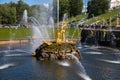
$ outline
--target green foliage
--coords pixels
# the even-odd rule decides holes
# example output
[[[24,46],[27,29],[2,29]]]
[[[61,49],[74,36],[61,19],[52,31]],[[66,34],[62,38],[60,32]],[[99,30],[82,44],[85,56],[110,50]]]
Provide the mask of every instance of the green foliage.
[[[68,22],[71,23],[75,24],[73,23],[77,24],[75,23],[80,24],[89,24],[87,25],[97,22],[95,21],[99,21],[98,24],[103,24],[103,18],[104,20],[105,25],[109,19],[110,21],[110,17],[112,21],[111,22],[111,23],[114,27],[116,25],[116,16],[119,14],[120,10],[120,9],[112,9],[114,10],[109,10],[105,13],[98,16],[87,19],[88,15],[86,14],[82,14],[72,18],[70,18],[69,17]],[[75,21],[77,22],[72,22]],[[115,20],[113,20],[114,18]]]
[[[10,25],[18,24],[20,23],[23,15],[23,11],[26,9],[28,13],[28,16],[32,16],[36,18],[37,18],[42,14],[44,14],[44,16],[42,17],[47,16],[48,16],[48,15],[41,11],[40,13],[39,10],[43,8],[45,10],[46,10],[46,12],[50,12],[49,11],[49,10],[47,11],[47,9],[45,9],[45,7],[41,5],[37,5],[29,6],[28,4],[24,3],[24,0],[19,0],[17,1],[19,2],[15,3],[11,1],[12,2],[5,4],[7,3],[3,4],[0,4],[0,24],[12,24]],[[56,23],[57,21],[57,11],[59,10],[59,14],[60,12],[59,17],[61,21],[65,12],[66,13],[69,14],[67,15],[71,17],[74,16],[81,14],[82,10],[83,3],[82,1],[84,0],[59,0],[60,4],[59,2],[59,9],[58,9],[57,5],[58,7],[57,2],[58,4],[57,0],[53,0],[53,16]]]
[[[63,16],[66,12],[69,16],[70,11],[69,4],[69,0],[58,0],[60,1],[59,4],[60,2],[59,7],[59,13],[60,19],[61,21]]]
[[[63,16],[65,13],[69,14],[67,15],[71,17],[79,15],[82,13],[83,5],[83,0],[60,0],[60,4],[59,2],[60,6],[60,9],[59,10],[60,14],[59,15],[61,21]]]
[[[23,15],[23,11],[26,9],[28,13],[29,16],[30,12],[30,8],[29,5],[25,3],[21,0],[19,0],[17,4],[16,5],[17,13],[16,17],[17,15],[17,23],[20,23],[21,19]]]
[[[1,4],[0,7],[0,24],[4,23],[9,24],[14,24],[14,23],[16,20],[16,8],[14,7],[9,7],[9,5],[5,4]]]
[[[88,18],[90,18],[104,13],[109,9],[109,0],[92,0],[88,2],[88,6],[87,9],[88,11],[87,10],[88,14]]]
[[[70,16],[74,16],[78,15],[82,13],[83,5],[83,0],[69,0],[70,10]]]
[[[39,16],[39,6],[37,5],[32,5],[31,8],[31,16],[35,17],[36,18],[40,17]]]
[[[3,4],[0,4],[0,24],[10,24],[14,25],[15,24],[20,23],[23,13],[24,10],[26,9],[28,11],[28,15],[30,15],[30,9],[29,5],[25,3],[21,0],[19,0],[18,3],[15,3],[11,1],[10,3],[6,4],[7,3]]]
[[[66,31],[66,38],[80,38],[81,36],[81,29],[79,28],[68,28]]]
[[[82,15],[78,15],[74,17],[69,18],[68,21],[70,23],[81,24],[83,21],[84,23],[85,18],[86,20],[88,15],[86,14],[80,14]]]

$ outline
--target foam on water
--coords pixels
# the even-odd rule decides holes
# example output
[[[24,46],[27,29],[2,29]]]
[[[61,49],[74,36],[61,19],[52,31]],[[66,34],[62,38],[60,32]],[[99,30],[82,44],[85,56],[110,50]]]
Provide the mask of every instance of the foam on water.
[[[30,53],[30,52],[18,49],[14,49],[16,50],[10,50],[10,52],[17,52],[26,53]]]
[[[88,45],[84,45],[83,47],[87,48],[91,46]]]
[[[68,55],[75,59],[77,65],[79,66],[80,69],[80,72],[79,69],[76,72],[78,72],[78,74],[80,77],[83,78],[84,80],[93,80],[87,74],[83,65],[82,64],[76,56],[72,54],[67,54],[66,56]],[[78,71],[79,71],[79,72]]]
[[[109,60],[99,59],[102,61],[115,64],[120,64],[120,61],[118,60],[114,61],[116,60]]]
[[[112,53],[117,55],[118,54],[120,54],[120,53]]]
[[[80,47],[76,47],[79,49],[82,49],[81,45]]]
[[[0,51],[0,56],[8,56],[6,57],[15,56],[27,56],[31,55],[31,52],[18,49],[14,49],[16,50],[8,50]]]
[[[0,65],[0,70],[2,70],[10,67],[15,66],[15,64],[11,63],[7,63],[9,64]]]
[[[57,63],[62,66],[67,66],[65,67],[71,66],[69,65],[71,64],[66,61],[58,61]]]
[[[104,53],[98,52],[84,52],[87,54],[102,54]]]
[[[8,57],[13,56],[23,56],[23,54],[5,54],[7,55],[3,55]]]
[[[81,48],[77,48],[80,49],[82,50],[80,51],[85,51],[89,49],[92,50],[98,51],[98,46],[91,46],[85,45]]]
[[[82,64],[76,56],[72,54],[66,54],[73,57],[71,58],[74,58],[76,62],[77,66],[78,64],[80,68],[81,68],[82,72],[86,74],[86,72],[83,65]]]
[[[119,53],[120,51],[119,49],[107,47],[99,46],[99,47],[95,49],[105,51],[110,51],[114,52]]]
[[[4,51],[0,51],[0,53],[8,53],[10,51],[8,50],[2,50]]]
[[[77,74],[85,80],[92,80],[88,75],[81,73],[79,73]]]
[[[6,50],[0,51],[0,53],[7,53],[16,52],[27,53],[31,53],[23,50],[17,49],[14,50]]]

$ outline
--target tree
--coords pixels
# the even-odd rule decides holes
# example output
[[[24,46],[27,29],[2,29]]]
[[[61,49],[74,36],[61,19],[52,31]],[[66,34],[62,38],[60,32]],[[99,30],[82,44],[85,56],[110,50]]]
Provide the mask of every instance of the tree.
[[[78,15],[82,13],[83,5],[83,0],[69,0],[70,10],[70,15],[71,17],[74,16]]]
[[[16,8],[14,7],[9,7],[9,5],[7,4],[1,4],[0,7],[0,16],[1,14],[0,19],[0,23],[5,24],[14,24],[16,20]]]
[[[8,5],[10,7],[16,7],[17,6],[16,3],[11,1]]]
[[[37,18],[39,18],[39,13],[40,15],[39,10],[39,6],[37,5],[32,5],[31,8],[31,12],[30,16]]]
[[[9,15],[11,16],[8,16],[8,20],[9,18],[8,23],[11,24],[16,24],[16,8],[14,7],[8,7],[10,8],[9,11]]]
[[[69,2],[69,0],[59,0],[59,17],[61,21],[62,19],[64,14],[67,13],[69,16],[70,11]]]
[[[0,4],[0,24],[13,24],[20,23],[21,20],[23,15],[23,11],[26,9],[28,13],[28,17],[29,16],[31,12],[30,13],[31,9],[30,11],[30,6],[22,1],[23,0],[19,0],[18,3],[15,3],[11,1],[10,3]]]
[[[69,17],[70,16],[71,17],[76,16],[82,13],[83,5],[83,0],[60,0],[59,4],[60,4],[59,8],[60,6],[59,10],[60,14],[59,17],[60,15],[60,20],[61,20],[64,14],[67,13]]]
[[[106,12],[109,8],[109,0],[92,0],[88,2],[87,12],[88,14],[88,18],[90,18],[94,16],[97,16]]]
[[[16,3],[15,3],[11,1],[8,5],[9,7],[9,12],[10,16],[7,18],[9,19],[8,23],[11,24],[16,24],[17,18],[16,20],[17,15],[15,14],[17,14],[16,7]]]
[[[17,8],[17,23],[20,23],[21,21],[21,19],[23,15],[23,11],[26,9],[29,15],[30,13],[30,9],[29,5],[25,3],[21,0],[19,0],[17,3],[16,10]]]

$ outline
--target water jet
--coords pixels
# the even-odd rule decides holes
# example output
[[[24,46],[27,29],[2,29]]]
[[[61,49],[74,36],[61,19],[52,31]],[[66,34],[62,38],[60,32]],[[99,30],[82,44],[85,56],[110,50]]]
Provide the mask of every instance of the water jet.
[[[67,39],[66,40],[65,34],[67,26],[67,22],[64,21],[61,27],[57,28],[56,36],[55,40],[49,41],[51,40],[43,40],[43,44],[42,44],[35,50],[36,51],[31,54],[38,59],[43,60],[47,60],[45,59],[50,60],[60,60],[67,59],[69,60],[74,59],[70,57],[72,56],[66,56],[67,54],[71,54],[75,55],[80,61],[82,58],[80,52],[77,48],[76,45],[76,43],[71,40]]]

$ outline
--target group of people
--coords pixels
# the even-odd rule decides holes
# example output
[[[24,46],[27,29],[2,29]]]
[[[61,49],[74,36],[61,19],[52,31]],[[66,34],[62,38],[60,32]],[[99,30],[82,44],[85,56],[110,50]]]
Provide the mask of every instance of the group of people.
[[[108,29],[109,28],[104,26],[98,25],[91,25],[89,26],[84,26],[82,27],[81,36],[81,42],[82,44],[93,45],[103,45],[107,46],[108,44],[108,46],[112,44],[112,46],[115,39],[115,36],[113,32],[112,31]]]

